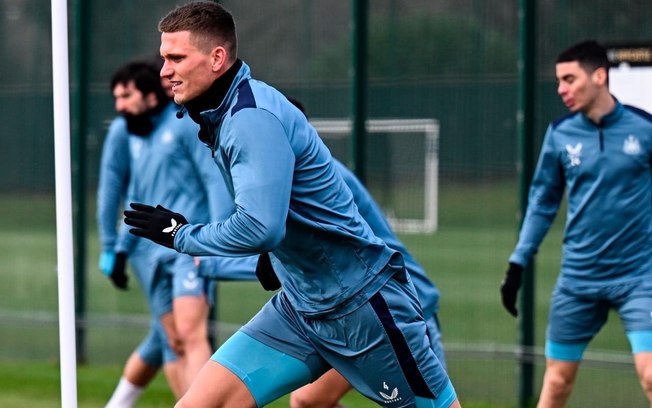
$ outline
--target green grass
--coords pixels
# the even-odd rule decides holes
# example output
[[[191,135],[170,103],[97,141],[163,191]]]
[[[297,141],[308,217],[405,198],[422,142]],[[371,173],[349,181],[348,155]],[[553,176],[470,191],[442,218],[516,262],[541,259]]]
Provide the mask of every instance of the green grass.
[[[464,406],[493,408],[514,406],[517,397],[518,375],[515,359],[471,354],[467,350],[499,348],[513,350],[518,337],[517,324],[500,306],[498,286],[507,264],[507,258],[516,240],[516,193],[510,183],[490,185],[441,186],[439,205],[439,231],[429,235],[403,235],[402,239],[426,269],[442,292],[440,315],[445,345],[457,351],[449,355],[449,370]],[[57,301],[56,245],[53,197],[48,195],[0,195],[0,209],[6,218],[0,233],[0,261],[3,283],[0,287],[0,391],[0,407],[50,407],[59,405],[58,334],[56,320]],[[80,407],[103,406],[119,377],[122,364],[144,335],[147,328],[124,319],[147,320],[145,301],[135,281],[128,292],[117,292],[96,268],[98,244],[91,204],[87,223],[86,298],[89,326],[84,339],[88,364],[80,366],[78,373]],[[584,407],[643,406],[642,395],[631,367],[582,367],[571,406]],[[219,285],[218,297],[219,341],[223,341],[233,330],[253,316],[270,295],[261,289],[257,282],[224,282]],[[543,344],[549,297],[558,272],[563,218],[561,215],[541,247],[537,260],[535,307],[536,344]],[[607,352],[626,357],[629,349],[619,321],[613,317],[590,346],[589,352]],[[146,392],[140,406],[171,406],[171,396],[163,380],[159,378]],[[353,392],[348,407],[374,406]],[[542,366],[539,360],[536,370],[535,394],[539,388]],[[286,399],[272,406],[287,406]]]
[[[51,408],[60,405],[59,366],[53,363],[33,362],[5,362],[0,365],[0,406],[16,408]],[[78,406],[86,408],[102,408],[109,398],[121,373],[121,368],[117,366],[92,366],[79,366],[77,373],[77,386]],[[162,375],[158,375],[145,391],[137,404],[138,408],[171,407],[174,403],[174,399],[168,388]],[[355,392],[349,392],[342,401],[348,408],[370,408],[378,406]],[[509,405],[493,405],[470,402],[465,407],[478,408],[507,408]],[[289,406],[289,398],[285,396],[267,406],[273,408],[284,408]]]

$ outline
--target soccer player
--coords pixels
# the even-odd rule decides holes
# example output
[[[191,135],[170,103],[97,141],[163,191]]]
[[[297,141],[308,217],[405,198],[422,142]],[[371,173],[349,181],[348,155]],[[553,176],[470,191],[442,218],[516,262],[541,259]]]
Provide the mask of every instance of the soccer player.
[[[557,92],[571,113],[549,125],[529,193],[529,203],[516,247],[509,259],[509,267],[501,287],[503,305],[512,315],[517,316],[516,301],[523,268],[530,263],[557,213],[565,188],[568,202],[561,269],[551,301],[546,340],[546,369],[538,407],[564,407],[570,395],[584,350],[606,321],[609,309],[613,309],[619,314],[630,342],[640,383],[648,399],[652,401],[652,284],[652,116],[640,109],[623,105],[610,94],[608,86],[609,62],[604,48],[594,41],[585,41],[569,47],[559,55],[556,62]]]
[[[180,397],[211,353],[207,337],[208,297],[209,286],[197,274],[205,274],[198,269],[216,268],[214,259],[196,264],[199,260],[153,244],[125,232],[119,238],[116,228],[118,209],[128,193],[130,199],[153,199],[172,207],[185,209],[198,223],[220,218],[232,210],[232,203],[223,199],[227,194],[222,179],[214,175],[214,165],[204,147],[196,138],[197,126],[189,119],[179,121],[176,117],[177,106],[166,95],[156,68],[149,63],[136,61],[126,64],[115,72],[111,81],[116,110],[122,115],[111,124],[103,149],[98,192],[98,221],[102,246],[99,268],[121,289],[127,287],[126,262],[128,258],[147,297],[152,318],[149,335],[128,359],[120,382],[107,407],[131,407],[162,365],[175,397]],[[240,271],[210,271],[221,278],[254,279],[255,260],[240,260]]]
[[[454,388],[427,340],[427,329],[414,287],[399,252],[391,249],[375,235],[356,209],[351,192],[337,171],[330,153],[304,115],[274,88],[252,78],[248,66],[238,58],[235,25],[231,14],[215,2],[190,2],[171,11],[160,21],[161,53],[165,60],[161,76],[170,79],[177,103],[183,104],[192,118],[200,124],[199,137],[208,145],[237,208],[225,222],[206,224],[189,223],[182,214],[134,202],[124,222],[133,227],[130,232],[185,253],[196,255],[244,256],[270,251],[272,262],[283,266],[276,271],[282,288],[263,307],[260,312],[216,351],[176,407],[260,407],[318,378],[333,367],[362,394],[382,405],[437,407],[460,407]]]
[[[440,292],[434,284],[428,277],[425,271],[407,249],[393,231],[383,212],[370,193],[350,170],[338,160],[333,159],[337,169],[352,192],[354,201],[361,215],[370,226],[375,235],[382,239],[389,247],[398,251],[403,255],[405,265],[413,281],[428,327],[428,335],[431,345],[444,369],[446,368],[444,350],[437,315],[439,304]],[[342,407],[338,402],[351,388],[350,384],[332,368],[316,381],[299,389],[291,394],[290,403],[291,408],[302,408],[306,407],[317,408],[333,408]],[[287,98],[299,109],[306,114],[303,104],[295,98]],[[261,254],[261,257],[268,257],[268,254]]]
[[[425,271],[395,234],[380,208],[371,195],[353,173],[340,162],[334,159],[334,163],[345,182],[352,192],[355,203],[360,213],[376,235],[385,241],[389,247],[398,251],[403,255],[406,268],[412,278],[428,327],[428,335],[431,345],[444,369],[446,368],[444,350],[437,316],[440,294],[438,289],[428,277]],[[352,386],[338,373],[333,368],[316,381],[299,389],[291,394],[290,404],[291,408],[301,408],[308,407],[317,408],[322,407],[327,408],[338,407],[338,401]]]

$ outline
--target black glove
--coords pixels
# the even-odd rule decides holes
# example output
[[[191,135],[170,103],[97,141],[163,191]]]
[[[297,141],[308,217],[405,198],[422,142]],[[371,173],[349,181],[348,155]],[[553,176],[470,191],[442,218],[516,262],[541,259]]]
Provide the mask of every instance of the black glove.
[[[115,256],[115,260],[113,268],[111,273],[109,276],[115,287],[122,290],[128,290],[128,277],[125,271],[127,255],[125,253],[119,252]]]
[[[184,216],[173,212],[159,205],[156,207],[138,203],[130,203],[130,207],[135,211],[128,210],[124,211],[125,219],[125,224],[135,227],[128,231],[135,235],[149,239],[161,245],[174,249],[174,237],[181,226],[189,223]]]
[[[502,303],[504,307],[509,313],[515,317],[517,317],[518,313],[516,305],[517,294],[522,282],[522,278],[523,266],[510,262],[509,267],[501,284],[500,288]]]
[[[281,288],[281,284],[275,272],[271,263],[271,260],[268,252],[264,252],[259,255],[256,267],[256,275],[261,284],[265,290],[272,291],[277,290]]]

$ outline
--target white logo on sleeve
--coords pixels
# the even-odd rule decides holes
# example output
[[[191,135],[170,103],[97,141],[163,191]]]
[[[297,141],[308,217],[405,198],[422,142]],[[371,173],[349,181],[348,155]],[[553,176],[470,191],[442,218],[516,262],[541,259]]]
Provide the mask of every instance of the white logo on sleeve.
[[[197,276],[197,273],[193,271],[188,273],[187,277],[183,279],[182,284],[185,289],[190,290],[197,288],[200,283],[200,281]]]
[[[403,399],[398,396],[399,392],[397,387],[394,387],[392,391],[389,394],[382,391],[379,392],[380,396],[388,403],[393,403],[401,401]],[[383,389],[388,392],[389,392],[390,387],[388,386],[386,382],[383,382]]]
[[[632,155],[636,155],[640,153],[641,152],[641,148],[639,140],[632,134],[630,134],[625,140],[623,146],[623,151],[625,154]]]
[[[573,146],[569,144],[566,145],[566,149],[570,163],[571,167],[579,166],[581,162],[580,158],[582,147],[582,143],[578,143],[577,145]]]

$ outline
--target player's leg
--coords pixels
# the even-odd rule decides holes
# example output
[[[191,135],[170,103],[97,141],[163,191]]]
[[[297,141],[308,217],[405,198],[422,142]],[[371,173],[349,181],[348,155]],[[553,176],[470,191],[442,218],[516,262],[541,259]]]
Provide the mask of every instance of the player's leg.
[[[621,291],[614,291],[612,295],[617,301],[615,305],[623,324],[634,355],[634,361],[641,386],[652,407],[652,323],[650,316],[652,309],[652,283],[647,279],[624,286]]]
[[[183,375],[184,382],[188,387],[195,376],[210,357],[212,352],[208,337],[208,325],[209,305],[207,294],[211,286],[197,274],[199,265],[194,258],[186,255],[179,255],[167,270],[168,274],[172,274],[173,294],[173,313],[176,332],[182,348]]]
[[[348,381],[334,369],[331,369],[315,381],[298,389],[290,394],[290,408],[339,408],[343,407],[338,401],[352,388]]]
[[[148,334],[135,351],[131,354],[126,363],[119,383],[106,406],[106,408],[130,408],[134,405],[147,386],[155,376],[162,362],[161,350],[155,346],[155,337],[154,328],[152,325]]]
[[[642,388],[647,397],[651,407],[652,407],[652,352],[640,352],[634,354],[634,358],[636,369],[639,379]]]
[[[539,408],[552,408],[565,407],[574,385],[577,372],[579,365],[579,361],[565,361],[546,358],[546,369],[544,375],[543,384],[539,400],[537,406]]]
[[[161,350],[163,365],[163,371],[169,386],[173,394],[177,400],[181,397],[188,387],[183,380],[183,375],[177,354],[171,347],[168,340],[161,320],[157,319],[154,321],[156,346]]]
[[[558,284],[555,288],[551,299],[545,351],[546,357],[546,368],[538,404],[538,408],[555,407],[564,407],[573,389],[578,369],[584,352],[590,341],[606,322],[609,309],[609,302],[601,299],[597,290],[582,289]]]
[[[154,377],[159,367],[148,366],[140,357],[141,356],[135,350],[130,356],[124,368],[122,377],[105,408],[129,408],[134,406],[146,387]]]
[[[195,379],[188,391],[175,407],[250,407],[263,406],[315,379],[330,368],[321,357],[316,354],[314,348],[297,325],[296,318],[282,292],[278,292],[255,317],[221,346],[204,366]]]
[[[146,362],[150,362],[158,355],[158,365],[163,365],[163,370],[170,389],[177,399],[182,395],[185,390],[181,380],[179,364],[176,353],[170,345],[175,343],[176,336],[172,312],[172,297],[171,280],[164,272],[157,261],[151,257],[146,242],[137,253],[131,255],[130,259],[133,269],[147,299],[149,310],[152,316],[151,330],[152,336],[148,337],[148,341],[141,344],[139,351]],[[164,323],[168,326],[167,329],[171,331],[169,339],[164,328]]]
[[[175,324],[178,336],[183,349],[183,357],[185,361],[184,372],[184,382],[188,385],[210,357],[212,352],[208,339],[208,306],[205,297],[185,296],[175,298],[173,309]]]
[[[215,361],[209,360],[203,367],[197,375],[188,390],[175,406],[175,408],[207,408],[220,407],[231,408],[229,407],[254,408],[258,407],[252,395],[239,377],[229,370]]]
[[[146,387],[156,375],[160,366],[149,364],[143,360],[138,352],[133,352],[129,358],[125,366],[124,373],[124,377],[131,383],[139,387]]]
[[[180,376],[180,371],[179,364],[177,360],[168,362],[163,364],[163,372],[167,382],[176,400],[180,399],[185,391]]]

